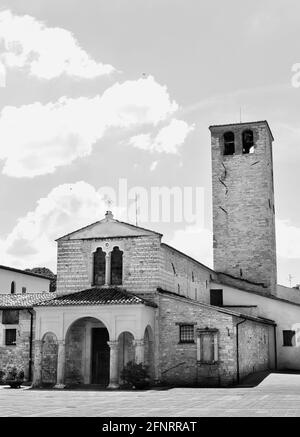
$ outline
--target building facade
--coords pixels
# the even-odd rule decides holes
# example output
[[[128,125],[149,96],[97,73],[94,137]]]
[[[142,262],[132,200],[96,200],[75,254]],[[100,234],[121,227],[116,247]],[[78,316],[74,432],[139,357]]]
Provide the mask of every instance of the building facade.
[[[75,384],[93,384],[116,389],[122,384],[122,370],[129,361],[147,364],[151,384],[186,386],[228,386],[240,381],[245,376],[257,371],[279,368],[300,369],[299,339],[297,333],[300,320],[300,293],[298,289],[284,288],[276,285],[276,262],[272,152],[272,135],[267,122],[254,122],[210,127],[212,140],[214,247],[214,270],[162,242],[162,235],[156,232],[116,220],[109,210],[102,220],[57,239],[57,291],[36,296],[30,300],[28,295],[0,295],[0,308],[3,321],[19,319],[20,343],[0,347],[0,368],[8,364],[3,355],[12,357],[9,362],[25,367],[30,362],[31,371],[27,371],[28,379],[32,376],[34,386],[48,386],[60,388]]]

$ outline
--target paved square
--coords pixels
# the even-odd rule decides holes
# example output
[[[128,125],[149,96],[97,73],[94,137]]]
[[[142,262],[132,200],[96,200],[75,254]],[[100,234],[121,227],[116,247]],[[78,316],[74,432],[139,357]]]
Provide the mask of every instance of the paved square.
[[[24,416],[28,417],[89,416],[101,417],[110,416],[168,416],[172,417],[183,416],[205,417],[210,416],[258,416],[300,416],[300,374],[270,374],[262,383],[255,387],[245,387],[221,389],[187,388],[175,388],[167,390],[131,391],[111,391],[31,390],[27,388],[13,389],[1,386],[0,391],[0,416],[5,417]]]

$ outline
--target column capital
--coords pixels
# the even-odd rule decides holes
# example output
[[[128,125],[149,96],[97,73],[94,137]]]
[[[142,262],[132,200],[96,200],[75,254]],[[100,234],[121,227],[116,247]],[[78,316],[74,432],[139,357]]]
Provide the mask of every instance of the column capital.
[[[138,340],[133,340],[133,345],[136,346],[141,347],[145,345],[144,339],[136,339]]]
[[[65,346],[65,340],[64,339],[62,340],[57,340],[58,345],[61,346]]]
[[[107,344],[109,345],[110,349],[115,350],[117,350],[119,346],[119,344],[118,340],[113,340],[115,341],[108,341]]]

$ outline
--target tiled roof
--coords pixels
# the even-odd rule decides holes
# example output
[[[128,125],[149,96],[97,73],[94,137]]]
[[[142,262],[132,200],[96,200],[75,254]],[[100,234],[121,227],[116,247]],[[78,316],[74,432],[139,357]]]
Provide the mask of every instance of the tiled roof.
[[[38,303],[42,301],[52,299],[57,295],[54,293],[48,293],[37,293],[15,294],[0,294],[0,308],[31,308]]]
[[[150,306],[156,307],[156,304],[126,291],[125,289],[117,288],[95,287],[88,289],[84,290],[74,293],[66,295],[59,296],[47,301],[38,303],[36,306],[56,306],[79,305],[99,305],[128,304],[144,304]]]

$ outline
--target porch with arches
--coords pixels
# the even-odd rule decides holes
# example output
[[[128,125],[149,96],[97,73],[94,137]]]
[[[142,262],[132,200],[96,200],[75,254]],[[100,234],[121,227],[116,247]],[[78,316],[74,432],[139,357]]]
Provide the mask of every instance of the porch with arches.
[[[155,307],[143,305],[104,305],[85,309],[78,307],[66,307],[58,308],[50,307],[37,308],[37,337],[35,341],[35,350],[33,386],[50,386],[58,388],[75,385],[87,385],[94,384],[104,388],[118,388],[122,383],[122,371],[128,362],[144,363],[148,368],[151,382],[155,379],[154,315]]]

